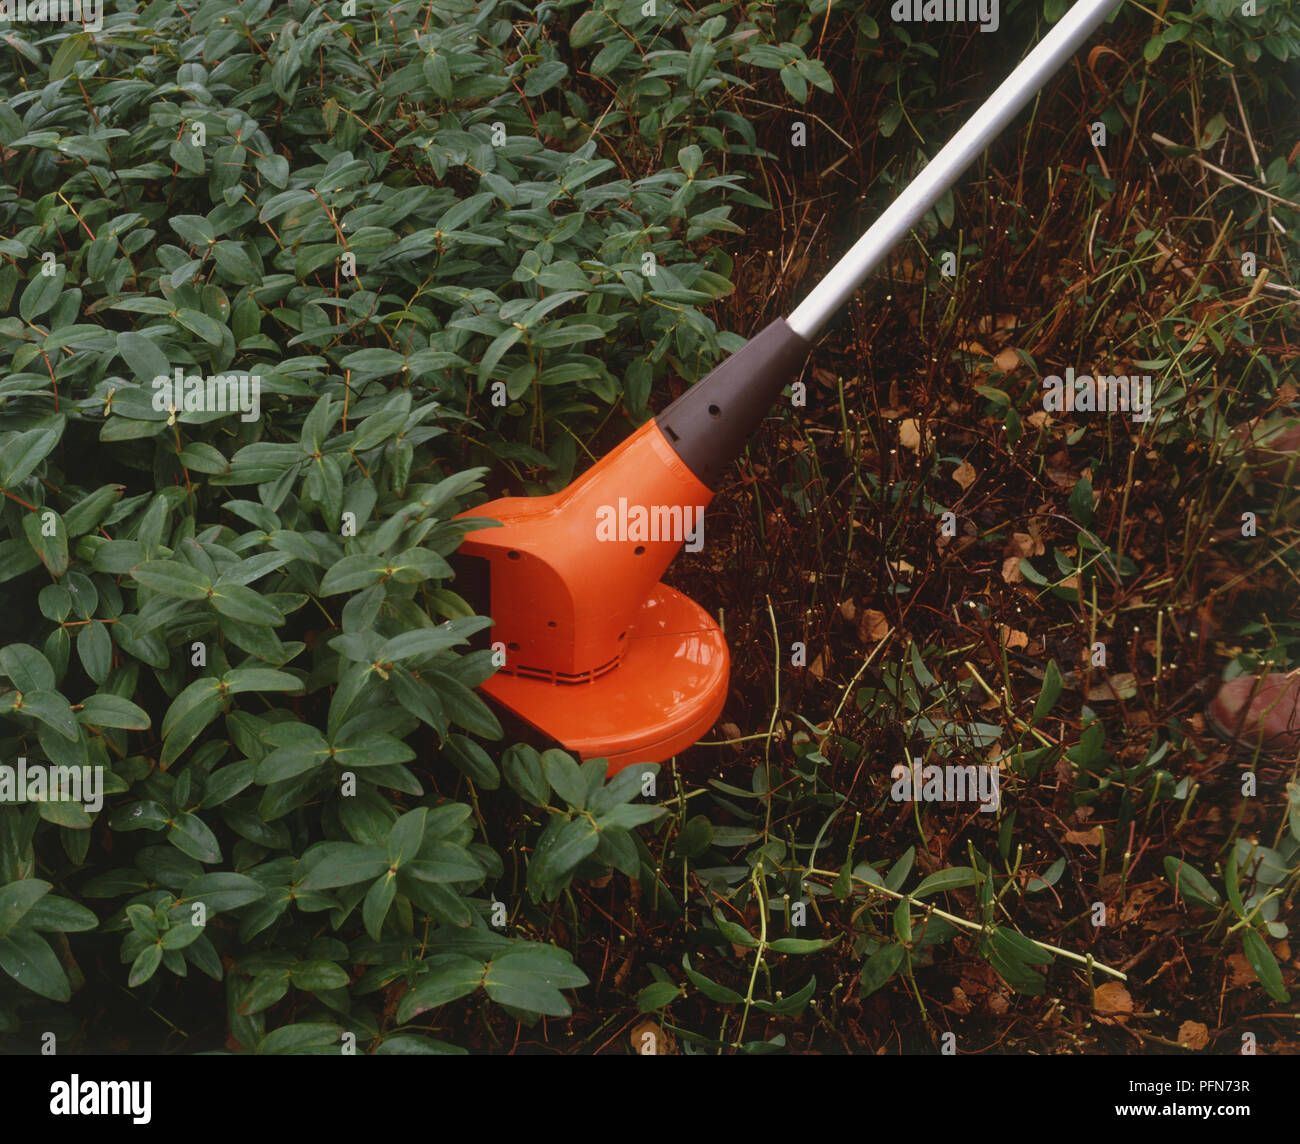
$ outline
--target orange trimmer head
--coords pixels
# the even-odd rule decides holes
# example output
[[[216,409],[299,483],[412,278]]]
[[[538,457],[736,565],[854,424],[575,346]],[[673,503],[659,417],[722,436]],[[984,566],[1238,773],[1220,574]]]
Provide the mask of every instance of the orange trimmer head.
[[[462,595],[494,621],[491,636],[500,669],[481,686],[491,698],[583,758],[608,757],[611,773],[634,763],[663,761],[698,740],[719,717],[730,677],[727,647],[718,625],[701,606],[658,580],[683,545],[694,548],[703,542],[704,514],[717,481],[807,355],[810,345],[779,320],[558,494],[543,497],[498,499],[460,515],[497,520],[502,525],[468,533],[455,559]]]

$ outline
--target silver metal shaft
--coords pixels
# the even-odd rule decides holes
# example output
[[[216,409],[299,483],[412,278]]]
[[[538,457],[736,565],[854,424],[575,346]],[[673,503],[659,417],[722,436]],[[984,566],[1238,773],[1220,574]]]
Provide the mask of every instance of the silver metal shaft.
[[[1079,0],[1074,5],[930,162],[787,318],[788,326],[808,340],[815,338],[831,315],[843,304],[898,243],[1060,67],[1096,29],[1119,0]]]

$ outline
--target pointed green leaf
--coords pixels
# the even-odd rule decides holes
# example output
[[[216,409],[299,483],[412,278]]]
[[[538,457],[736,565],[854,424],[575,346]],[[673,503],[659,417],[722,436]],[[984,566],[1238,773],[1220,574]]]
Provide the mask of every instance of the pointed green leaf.
[[[59,960],[45,940],[31,930],[20,929],[0,939],[0,967],[21,986],[53,1001],[64,1002],[71,997],[71,986]]]

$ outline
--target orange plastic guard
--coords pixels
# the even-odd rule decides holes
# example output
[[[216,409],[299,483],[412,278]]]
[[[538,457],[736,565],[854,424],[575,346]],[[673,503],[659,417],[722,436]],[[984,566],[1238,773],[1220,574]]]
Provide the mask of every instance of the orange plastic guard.
[[[724,639],[709,615],[683,595],[657,582],[686,540],[703,540],[703,512],[713,495],[682,460],[651,420],[563,490],[545,497],[496,499],[459,515],[497,519],[503,526],[468,533],[457,555],[475,564],[488,585],[487,605],[494,622],[491,638],[498,651],[504,645],[505,665],[481,688],[523,719],[585,758],[610,756],[611,773],[635,762],[662,761],[699,738],[720,714],[730,669]]]
[[[624,655],[617,669],[579,686],[550,683],[523,675],[498,672],[482,685],[483,692],[582,758],[609,758],[609,776],[635,763],[662,762],[697,742],[719,718],[725,701],[729,676],[729,652],[719,627],[697,603],[666,585],[658,584],[630,620]]]

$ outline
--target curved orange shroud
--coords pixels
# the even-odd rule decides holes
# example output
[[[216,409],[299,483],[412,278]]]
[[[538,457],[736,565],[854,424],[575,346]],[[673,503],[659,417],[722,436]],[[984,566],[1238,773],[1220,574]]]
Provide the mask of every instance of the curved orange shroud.
[[[548,496],[502,498],[461,513],[461,517],[492,518],[503,524],[469,532],[456,556],[487,582],[486,611],[493,617],[492,642],[505,645],[506,666],[482,685],[484,692],[583,758],[609,757],[611,773],[637,762],[660,762],[697,740],[720,715],[730,672],[726,644],[715,622],[693,601],[657,581],[684,543],[688,526],[702,527],[702,514],[714,494],[685,464],[654,421],[649,421],[562,491]],[[657,535],[606,538],[620,517],[620,498],[624,517],[640,508]]]

